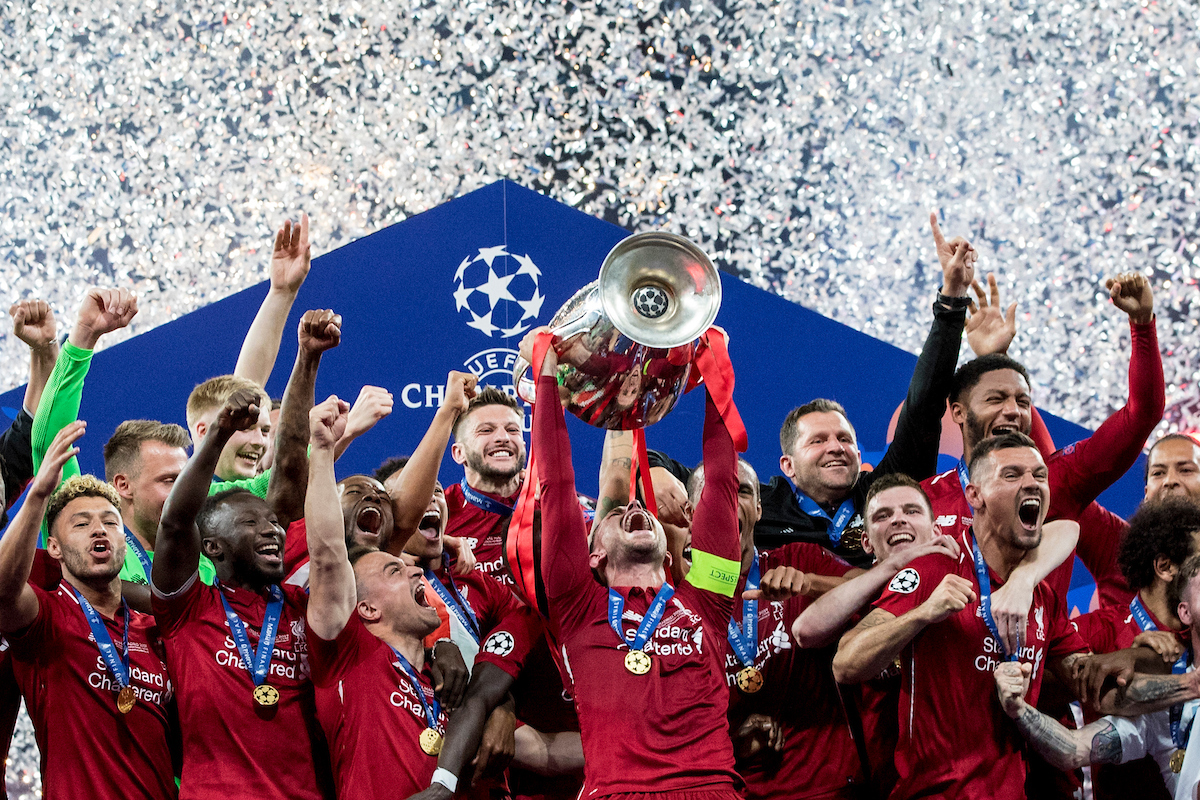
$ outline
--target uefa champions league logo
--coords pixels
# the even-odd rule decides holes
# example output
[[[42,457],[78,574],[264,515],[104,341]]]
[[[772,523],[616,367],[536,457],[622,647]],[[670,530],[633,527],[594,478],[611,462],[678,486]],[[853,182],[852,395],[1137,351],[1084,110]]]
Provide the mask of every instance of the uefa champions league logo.
[[[478,253],[464,258],[454,274],[455,290],[453,294],[456,310],[470,317],[467,325],[490,337],[496,336],[507,339],[521,335],[531,328],[539,314],[545,298],[539,291],[540,270],[528,255],[509,254],[504,244],[499,246],[479,248]]]

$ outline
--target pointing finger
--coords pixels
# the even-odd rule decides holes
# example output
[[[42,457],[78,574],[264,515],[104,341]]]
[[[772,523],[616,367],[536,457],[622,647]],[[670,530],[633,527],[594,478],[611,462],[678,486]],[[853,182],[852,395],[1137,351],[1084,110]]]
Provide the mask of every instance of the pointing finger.
[[[930,223],[935,243],[938,249],[941,250],[945,245],[945,240],[939,226],[936,212],[931,212],[930,217]]]

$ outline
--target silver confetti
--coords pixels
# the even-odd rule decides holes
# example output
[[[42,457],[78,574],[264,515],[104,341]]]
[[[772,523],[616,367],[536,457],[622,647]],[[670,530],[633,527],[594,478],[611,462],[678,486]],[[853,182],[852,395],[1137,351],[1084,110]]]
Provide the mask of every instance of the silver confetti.
[[[1018,301],[1021,330],[1013,351],[1033,372],[1038,405],[1093,428],[1126,400],[1129,339],[1125,316],[1108,302],[1102,280],[1121,271],[1140,270],[1154,285],[1167,384],[1167,415],[1159,431],[1200,428],[1196,173],[1200,157],[1200,9],[1187,3],[876,2],[819,4],[762,0],[536,3],[531,0],[426,0],[410,9],[382,2],[99,3],[11,2],[0,10],[3,120],[0,124],[0,289],[9,300],[37,296],[50,301],[66,331],[85,286],[95,283],[136,287],[143,311],[125,335],[139,333],[266,278],[271,236],[286,215],[309,211],[317,253],[334,248],[499,179],[508,178],[632,230],[663,227],[695,239],[726,271],[914,353],[923,340],[939,278],[926,219],[935,209],[947,233],[968,236],[980,251],[980,271],[996,270],[1005,301]],[[23,727],[8,766],[10,795],[38,796],[36,748]],[[0,344],[4,389],[24,383],[28,357],[8,334]]]

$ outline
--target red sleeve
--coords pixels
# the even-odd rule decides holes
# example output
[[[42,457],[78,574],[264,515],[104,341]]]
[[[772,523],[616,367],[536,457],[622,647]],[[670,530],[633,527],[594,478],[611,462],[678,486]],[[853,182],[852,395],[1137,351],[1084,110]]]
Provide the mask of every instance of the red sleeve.
[[[894,576],[874,606],[898,617],[918,606],[930,597],[933,591],[945,576],[955,572],[955,561],[947,555],[939,554],[929,554],[916,559]]]
[[[163,638],[169,638],[175,635],[192,616],[202,600],[203,592],[208,588],[200,581],[198,573],[194,573],[190,585],[169,597],[164,597],[152,589],[151,607]]]
[[[1113,605],[1131,600],[1133,593],[1119,567],[1118,556],[1121,540],[1129,525],[1122,518],[1092,501],[1079,516],[1080,534],[1076,553],[1091,573],[1100,591],[1102,604]]]
[[[1030,434],[1043,458],[1049,458],[1056,450],[1053,440],[1037,408],[1033,407],[1031,410],[1031,430]]]
[[[541,376],[538,380],[532,435],[536,453],[542,512],[542,572],[548,598],[559,598],[592,582],[592,577],[588,565],[587,531],[576,494],[569,439],[555,377]]]
[[[1141,453],[1147,439],[1161,420],[1165,406],[1165,386],[1161,356],[1158,345],[1154,321],[1143,325],[1131,324],[1132,350],[1129,371],[1129,397],[1126,405],[1109,417],[1092,436],[1066,448],[1056,455],[1058,479],[1051,491],[1057,518],[1077,519],[1083,509],[1130,468]]]
[[[307,548],[306,523],[304,517],[290,523],[286,530],[284,550],[284,575],[292,575],[298,565],[307,560],[309,556]]]
[[[1116,630],[1114,626],[1113,609],[1098,609],[1070,620],[1070,624],[1075,630],[1079,636],[1095,653],[1109,653],[1119,649],[1116,642]]]
[[[544,634],[543,624],[540,617],[529,607],[514,604],[512,608],[504,615],[481,643],[475,663],[486,662],[493,664],[515,678],[522,669],[529,654]]]
[[[1052,617],[1052,624],[1047,642],[1046,654],[1048,659],[1059,658],[1075,653],[1086,653],[1090,652],[1088,644],[1080,635],[1076,629],[1067,618],[1065,603],[1056,592],[1052,591],[1052,598],[1049,604]]]
[[[692,548],[727,560],[740,561],[740,538],[738,530],[737,507],[738,480],[737,471],[737,456],[732,439],[713,400],[706,392],[706,410],[703,435],[704,486],[693,516],[692,535]]]
[[[854,567],[825,548],[811,542],[795,542],[762,554],[768,569],[781,565],[791,567],[806,573],[837,577],[842,577]]]
[[[374,646],[388,646],[365,629],[356,610],[334,640],[324,640],[309,627],[308,632],[309,659],[313,684],[317,686],[329,686],[369,655]],[[373,644],[368,648],[364,643]]]
[[[496,579],[485,573],[475,571],[471,577],[477,580],[476,585],[484,595],[480,604],[470,603],[473,609],[479,617],[478,621],[481,634],[485,636],[495,628],[514,610],[523,606],[513,593]]]
[[[22,631],[5,634],[4,639],[9,643],[9,650],[15,660],[20,661],[44,663],[54,658],[58,650],[56,645],[60,638],[57,634],[57,617],[52,595],[36,585],[30,585],[38,599],[38,613],[34,621]]]

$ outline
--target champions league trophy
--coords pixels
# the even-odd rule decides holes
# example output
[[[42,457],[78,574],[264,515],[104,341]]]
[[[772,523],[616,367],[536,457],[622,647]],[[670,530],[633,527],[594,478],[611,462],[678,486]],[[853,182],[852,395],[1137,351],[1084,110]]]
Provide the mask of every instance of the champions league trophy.
[[[663,232],[647,232],[630,236],[616,245],[605,258],[597,280],[582,288],[560,308],[549,323],[559,364],[558,379],[563,406],[584,421],[599,428],[629,430],[643,428],[663,418],[688,387],[699,337],[711,326],[720,308],[721,285],[717,269],[697,246],[680,236]],[[519,358],[514,368],[514,385],[520,398],[533,403],[536,388],[527,361]]]

